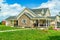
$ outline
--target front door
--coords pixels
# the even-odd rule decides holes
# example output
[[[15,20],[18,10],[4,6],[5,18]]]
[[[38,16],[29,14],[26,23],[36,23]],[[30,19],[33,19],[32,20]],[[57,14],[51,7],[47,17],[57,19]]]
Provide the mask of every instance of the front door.
[[[34,27],[38,27],[38,20],[36,20],[34,24]]]

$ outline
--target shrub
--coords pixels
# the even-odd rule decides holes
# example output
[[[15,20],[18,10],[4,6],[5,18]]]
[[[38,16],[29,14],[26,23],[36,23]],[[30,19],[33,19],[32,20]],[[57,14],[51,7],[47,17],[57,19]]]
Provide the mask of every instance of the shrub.
[[[54,28],[54,26],[49,26],[48,28],[49,30],[53,30]]]
[[[2,25],[2,22],[0,22],[0,25]]]

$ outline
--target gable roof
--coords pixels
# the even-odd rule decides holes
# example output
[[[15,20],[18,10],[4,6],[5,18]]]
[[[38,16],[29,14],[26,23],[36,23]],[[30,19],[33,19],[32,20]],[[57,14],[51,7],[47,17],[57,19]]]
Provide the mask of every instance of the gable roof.
[[[46,13],[48,9],[49,11],[49,8],[42,8],[38,9],[29,9],[32,11],[36,14],[41,14],[43,17]],[[43,13],[42,14],[42,12],[43,12]]]
[[[27,13],[24,14],[27,15],[30,19],[34,17],[29,14],[30,13],[25,14]]]
[[[21,13],[17,16],[17,19],[22,16],[21,15],[23,15],[24,13],[22,13],[22,12],[24,12],[25,10],[27,10],[32,13],[31,14],[33,14],[31,15],[32,17],[36,17],[36,14],[32,11],[30,9],[27,8],[24,8],[24,10],[21,11]],[[29,15],[30,15],[30,14]],[[32,15],[33,15],[33,16]]]
[[[47,10],[50,10],[48,8],[44,8],[36,9],[32,9],[24,8],[20,13],[19,15],[15,16],[11,16],[6,19],[7,20],[17,20],[19,16],[20,17],[25,13],[21,13],[26,9],[30,12],[31,12],[32,15],[28,14],[30,13],[24,14],[26,15],[30,18],[38,18],[36,17],[41,18],[46,14]],[[42,17],[38,15],[36,14],[42,14],[42,16]],[[44,13],[42,13],[42,12],[43,12]],[[32,16],[33,15],[35,16]]]

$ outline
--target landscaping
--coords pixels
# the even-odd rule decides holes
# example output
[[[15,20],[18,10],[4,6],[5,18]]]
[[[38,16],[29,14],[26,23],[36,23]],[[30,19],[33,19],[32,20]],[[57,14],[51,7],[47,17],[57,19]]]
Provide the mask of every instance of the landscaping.
[[[0,25],[0,31],[5,30],[12,30],[17,29],[19,28],[13,27],[2,25]]]
[[[60,30],[46,30],[45,28],[44,30],[40,30],[40,29],[31,29],[30,30],[28,29],[28,30],[20,30],[19,31],[17,30],[17,31],[10,31],[10,32],[0,32],[0,40],[60,40]],[[14,27],[4,27],[4,25],[0,25],[0,30],[4,31],[3,30],[11,30],[11,29],[18,29]],[[4,29],[2,30],[2,29]]]

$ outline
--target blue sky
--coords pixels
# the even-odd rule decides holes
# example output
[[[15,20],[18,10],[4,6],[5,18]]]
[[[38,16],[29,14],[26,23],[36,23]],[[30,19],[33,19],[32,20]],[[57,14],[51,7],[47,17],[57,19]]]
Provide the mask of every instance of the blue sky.
[[[57,15],[60,11],[60,0],[0,0],[0,5],[1,9],[0,14],[0,21],[4,20],[10,16],[15,16],[19,14],[22,10],[23,9],[26,7],[31,8],[31,9],[34,8],[36,9],[41,8],[49,8],[50,10],[51,15],[53,16]]]
[[[29,8],[36,7],[37,7],[43,3],[47,2],[49,0],[7,0],[5,1],[9,4],[12,4],[17,3],[21,5]]]

